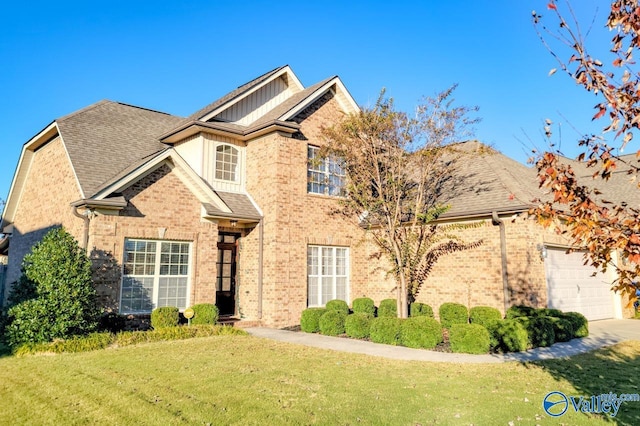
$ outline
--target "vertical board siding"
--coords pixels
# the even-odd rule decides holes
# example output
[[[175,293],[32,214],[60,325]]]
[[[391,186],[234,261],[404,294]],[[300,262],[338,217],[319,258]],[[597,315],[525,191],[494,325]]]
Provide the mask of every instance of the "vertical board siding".
[[[246,97],[228,109],[217,115],[216,118],[243,125],[247,125],[253,122],[283,102],[291,96],[291,92],[285,81],[281,78],[278,78],[264,87]]]

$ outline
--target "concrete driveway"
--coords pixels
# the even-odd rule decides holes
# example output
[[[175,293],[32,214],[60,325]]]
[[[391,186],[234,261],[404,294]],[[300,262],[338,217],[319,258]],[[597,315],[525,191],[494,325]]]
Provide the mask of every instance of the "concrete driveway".
[[[456,363],[497,363],[513,361],[523,362],[568,357],[618,343],[627,340],[640,340],[640,320],[602,320],[589,323],[590,333],[589,337],[581,339],[575,339],[569,342],[557,343],[548,348],[538,348],[518,353],[477,355],[446,353],[380,344],[352,339],[333,337],[307,333],[265,328],[247,328],[246,331],[255,336],[285,342],[344,352],[357,353],[394,359],[421,361]]]

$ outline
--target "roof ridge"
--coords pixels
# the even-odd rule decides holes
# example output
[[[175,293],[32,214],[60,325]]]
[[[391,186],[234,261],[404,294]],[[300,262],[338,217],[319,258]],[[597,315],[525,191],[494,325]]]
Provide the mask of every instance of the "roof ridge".
[[[112,104],[117,102],[115,102],[107,99],[103,99],[99,101],[65,115],[54,120],[59,122],[81,114],[105,104]]]
[[[144,107],[139,106],[126,103],[118,101],[112,101],[112,103],[115,103],[124,106],[138,109],[155,113],[163,114],[164,115],[173,116],[178,117],[174,115],[169,113]]]

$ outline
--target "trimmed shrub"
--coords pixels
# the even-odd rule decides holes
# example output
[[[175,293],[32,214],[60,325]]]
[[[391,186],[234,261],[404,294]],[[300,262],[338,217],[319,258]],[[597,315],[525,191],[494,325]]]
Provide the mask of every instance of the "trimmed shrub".
[[[442,327],[446,328],[450,328],[453,324],[468,324],[468,312],[467,307],[463,305],[458,303],[445,303],[440,306],[439,311],[440,320]]]
[[[517,320],[524,326],[527,331],[529,340],[529,344],[531,348],[542,347],[547,347],[552,345],[555,341],[555,333],[552,318],[545,316],[536,316],[532,317],[522,317],[514,318]]]
[[[397,301],[394,299],[383,299],[380,303],[377,314],[378,314],[378,317],[397,317]]]
[[[98,330],[111,332],[112,333],[116,333],[124,330],[126,326],[126,316],[119,314],[115,312],[108,312],[100,317],[98,324]]]
[[[400,332],[402,320],[396,317],[378,317],[371,320],[370,329],[370,338],[372,342],[393,345],[398,345],[400,342]]]
[[[153,310],[151,314],[151,324],[154,329],[169,327],[174,327],[178,326],[179,322],[179,309],[176,307],[168,307],[160,307]]]
[[[456,353],[484,354],[489,352],[490,346],[490,342],[489,333],[485,327],[477,324],[452,324],[449,330],[449,341],[451,346],[451,350]]]
[[[575,330],[573,324],[570,320],[564,318],[554,317],[549,317],[552,321],[554,329],[555,339],[556,342],[565,342],[569,341],[573,339]]]
[[[333,310],[328,310],[319,318],[319,325],[320,333],[324,335],[332,336],[336,336],[345,333],[345,323],[347,316],[347,314],[341,311]]]
[[[415,303],[410,304],[410,317],[415,317],[424,316],[434,318],[434,315],[432,307],[426,304],[418,302],[413,302]]]
[[[356,312],[352,314],[347,316],[345,322],[345,333],[350,337],[360,339],[364,339],[369,337],[371,321],[373,317],[371,314],[362,312]]]
[[[55,228],[48,232],[31,250],[23,259],[22,275],[12,289],[5,329],[5,337],[10,346],[15,347],[27,342],[34,343],[51,341],[55,339],[65,339],[78,335],[86,335],[96,330],[100,312],[96,304],[96,294],[92,282],[91,262],[74,238],[62,228]]]
[[[581,313],[575,312],[566,312],[568,313],[563,313],[562,318],[569,320],[572,324],[574,330],[573,337],[577,338],[580,337],[586,337],[589,335],[588,324],[588,320]]]
[[[422,348],[431,349],[435,347],[443,341],[442,327],[438,321],[427,316],[415,316],[402,321],[400,332],[400,340],[402,345],[413,348]]]
[[[17,356],[22,356],[30,354],[43,353],[71,353],[92,351],[106,348],[114,342],[115,338],[114,334],[106,332],[100,333],[92,333],[86,336],[79,336],[66,340],[57,340],[53,342],[35,343],[26,343],[14,349],[13,353]]]
[[[352,309],[354,313],[364,313],[368,314],[375,315],[376,309],[374,302],[371,298],[365,297],[360,298],[353,299],[352,305]]]
[[[536,310],[536,314],[539,316],[547,316],[551,317],[560,318],[564,315],[563,312],[557,309],[551,308],[542,308]]]
[[[492,333],[491,342],[493,348],[498,351],[505,352],[517,352],[526,350],[528,346],[529,342],[528,332],[521,322],[515,319],[504,319],[506,320],[497,321],[490,325],[490,332]]]
[[[326,307],[327,311],[335,311],[342,312],[346,315],[349,314],[349,307],[347,303],[343,300],[337,299],[333,299],[335,300],[331,300],[326,303]]]
[[[489,322],[483,325],[489,333],[490,342],[490,346],[491,350],[498,351],[500,346],[500,337],[497,331],[500,323],[505,320],[500,319],[500,320],[489,321]]]
[[[522,317],[530,317],[535,316],[536,309],[534,308],[522,305],[516,305],[518,306],[513,306],[509,308],[506,312],[505,319],[512,319]]]
[[[217,323],[219,316],[219,311],[217,307],[213,304],[204,303],[206,304],[196,304],[191,307],[194,311],[194,316],[191,320],[191,325],[202,325],[207,324],[212,325]]]
[[[316,308],[308,308],[302,311],[301,320],[300,319],[301,330],[308,333],[316,333],[320,331],[319,324],[320,317],[327,311],[325,308],[314,307]]]
[[[503,319],[499,310],[495,308],[484,306],[478,306],[470,309],[469,314],[470,322],[473,323],[485,326],[486,325],[497,320]]]

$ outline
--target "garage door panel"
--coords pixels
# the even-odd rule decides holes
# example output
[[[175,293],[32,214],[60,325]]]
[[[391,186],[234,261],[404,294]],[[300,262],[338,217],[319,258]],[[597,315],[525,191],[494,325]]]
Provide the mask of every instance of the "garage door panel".
[[[547,248],[547,256],[545,260],[545,269],[548,293],[548,307],[567,311],[575,311],[581,313],[591,320],[613,318],[613,299],[609,284],[602,273],[592,274],[596,270],[588,265],[584,265],[583,254],[580,252],[566,253],[564,249]]]

